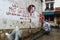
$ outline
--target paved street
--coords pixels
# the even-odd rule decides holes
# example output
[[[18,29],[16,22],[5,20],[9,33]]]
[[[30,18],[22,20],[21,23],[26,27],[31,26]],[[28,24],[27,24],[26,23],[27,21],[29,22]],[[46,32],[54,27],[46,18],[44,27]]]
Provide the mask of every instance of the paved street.
[[[43,37],[36,39],[39,40],[60,40],[60,32],[56,32],[58,31],[55,29],[53,29],[49,36],[45,35]]]
[[[36,39],[37,40],[60,40],[60,32],[59,32],[55,29],[53,28],[50,34],[51,35],[45,35]],[[2,34],[3,38],[2,39],[2,36],[0,40],[6,40],[6,36],[3,35]],[[31,40],[31,37],[30,37],[26,39],[22,39],[25,40]]]
[[[41,37],[40,37],[37,39],[35,40],[60,40],[60,32],[57,32],[57,30],[53,28],[50,34],[51,35],[45,35]],[[28,39],[24,39],[27,40],[32,40],[30,38]]]

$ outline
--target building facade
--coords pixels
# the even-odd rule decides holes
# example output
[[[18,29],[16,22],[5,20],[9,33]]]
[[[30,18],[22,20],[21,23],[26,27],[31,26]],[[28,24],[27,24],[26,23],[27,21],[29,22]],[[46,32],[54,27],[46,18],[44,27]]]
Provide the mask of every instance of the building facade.
[[[54,22],[56,25],[60,20],[60,15],[59,17],[60,13],[60,7],[59,3],[60,5],[60,0],[43,0],[43,13],[46,19],[50,19],[49,20]]]
[[[55,4],[54,2],[54,7],[55,15],[54,20],[55,24],[59,24],[60,22],[60,15],[59,17],[60,13],[60,7],[59,3],[60,5],[60,0],[54,0]]]
[[[60,24],[60,7],[56,7],[55,10],[55,14],[54,21],[56,24]]]
[[[43,13],[45,17],[45,19],[47,19],[51,21],[54,21],[54,0],[43,0]]]

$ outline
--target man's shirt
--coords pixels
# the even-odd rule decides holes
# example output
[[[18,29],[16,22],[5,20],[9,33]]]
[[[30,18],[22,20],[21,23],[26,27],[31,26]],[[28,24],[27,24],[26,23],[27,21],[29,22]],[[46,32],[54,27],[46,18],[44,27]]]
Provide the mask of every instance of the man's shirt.
[[[43,29],[46,31],[50,31],[51,30],[50,23],[46,22],[44,22],[43,25]]]

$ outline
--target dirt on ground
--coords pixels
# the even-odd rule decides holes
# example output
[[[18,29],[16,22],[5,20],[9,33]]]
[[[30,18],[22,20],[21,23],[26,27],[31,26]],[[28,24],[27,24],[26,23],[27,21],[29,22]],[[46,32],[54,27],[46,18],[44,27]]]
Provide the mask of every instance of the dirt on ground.
[[[50,35],[44,35],[42,37],[37,38],[36,40],[60,40],[60,32],[53,28],[50,34]],[[3,30],[3,34],[2,31],[0,30],[0,40],[7,40],[4,32],[6,32]],[[22,40],[31,40],[31,37],[26,39],[22,39]],[[38,29],[35,29],[35,31],[33,30],[33,33],[35,33]],[[8,30],[5,30],[8,31]],[[30,35],[30,36],[32,36]],[[10,30],[11,31],[11,30]],[[26,35],[25,35],[26,36]]]

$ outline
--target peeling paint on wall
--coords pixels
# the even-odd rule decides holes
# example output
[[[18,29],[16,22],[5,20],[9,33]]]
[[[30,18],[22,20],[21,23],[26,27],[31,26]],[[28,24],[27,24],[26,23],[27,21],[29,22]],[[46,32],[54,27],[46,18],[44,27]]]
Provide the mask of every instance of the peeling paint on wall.
[[[41,12],[40,5],[41,7],[40,2],[33,0],[34,1],[30,0],[0,0],[0,6],[1,4],[0,9],[0,29],[3,29],[1,28],[5,29],[14,28],[15,26],[19,26],[21,28],[29,28],[30,24],[32,27],[33,28],[35,28],[34,24],[35,26],[35,23],[30,23],[29,12],[28,14],[27,7],[32,4],[36,6],[36,10],[39,14]],[[36,24],[37,27],[40,27],[41,25],[40,26],[38,21]],[[21,22],[22,20],[22,24]]]

